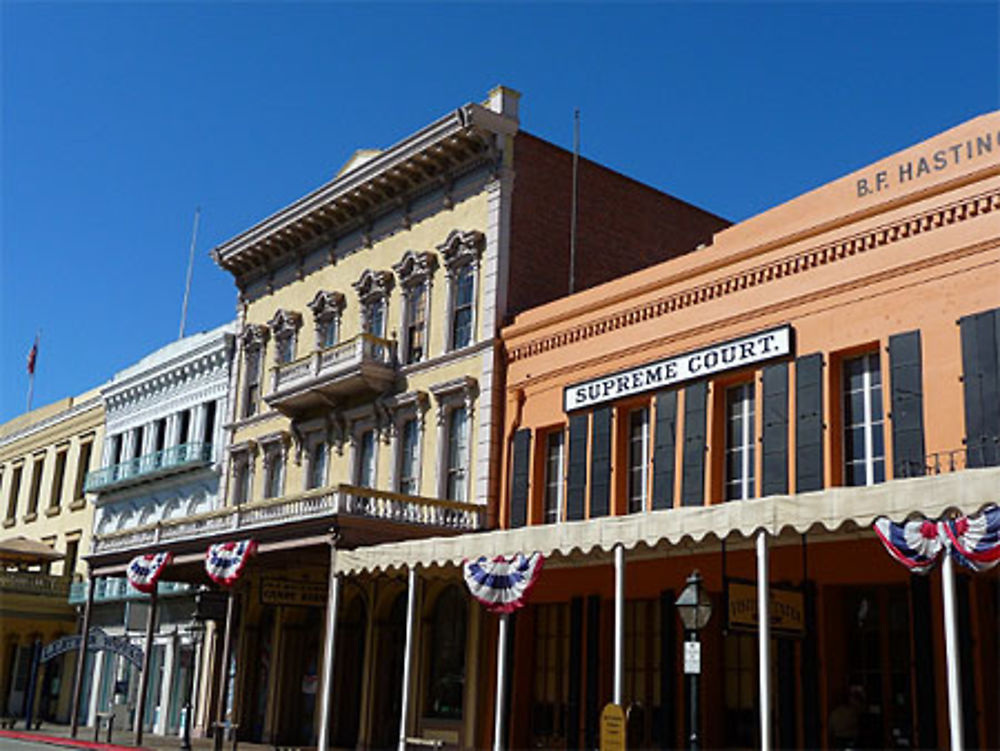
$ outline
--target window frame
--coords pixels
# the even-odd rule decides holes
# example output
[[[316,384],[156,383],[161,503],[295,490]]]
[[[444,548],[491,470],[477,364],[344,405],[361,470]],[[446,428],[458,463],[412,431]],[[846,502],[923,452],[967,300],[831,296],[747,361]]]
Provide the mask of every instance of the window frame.
[[[840,421],[841,459],[840,465],[841,481],[845,487],[865,487],[886,482],[886,424],[884,387],[885,383],[882,374],[880,350],[875,349],[843,357],[840,364],[840,387],[839,392],[841,417]],[[849,449],[849,431],[862,428],[864,457],[860,460],[854,459]],[[862,361],[861,389],[852,389],[848,369],[850,365]],[[861,421],[848,422],[853,419],[852,396],[857,393],[861,393],[862,407]],[[851,466],[859,464],[864,468],[865,483],[852,483]],[[876,455],[875,448],[877,430],[881,438],[881,454]],[[879,418],[874,418],[875,401],[872,397],[877,394]],[[879,379],[873,383],[873,374]],[[873,362],[875,367],[870,367]]]
[[[478,340],[479,272],[481,255],[485,245],[485,237],[482,232],[452,230],[445,242],[437,247],[444,260],[448,282],[446,322],[448,326],[446,346],[446,351],[452,351],[474,345]],[[460,288],[461,274],[469,273],[471,287],[469,309],[470,314],[469,327],[469,341],[460,345],[456,341],[457,314],[466,307],[458,308],[457,299]]]
[[[558,523],[563,521],[565,515],[566,495],[566,479],[567,449],[566,430],[562,427],[545,432],[544,437],[544,470],[542,500],[542,524]],[[555,482],[553,482],[553,458],[557,459],[556,463]],[[558,446],[553,445],[558,437]]]
[[[725,384],[722,401],[723,413],[723,450],[722,473],[723,497],[725,501],[748,500],[757,497],[757,477],[756,464],[758,456],[756,426],[758,408],[757,404],[756,381],[753,377],[749,379]],[[739,399],[740,412],[739,417],[740,429],[739,444],[735,445],[732,431],[735,420],[730,410]],[[735,487],[731,480],[733,456],[738,456],[740,462],[738,482],[739,494],[734,494],[730,491]]]

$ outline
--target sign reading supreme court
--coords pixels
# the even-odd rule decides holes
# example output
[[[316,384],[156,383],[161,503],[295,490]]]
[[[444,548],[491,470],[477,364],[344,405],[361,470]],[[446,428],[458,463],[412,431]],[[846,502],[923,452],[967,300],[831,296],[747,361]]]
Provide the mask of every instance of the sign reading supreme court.
[[[792,350],[792,329],[790,324],[737,339],[731,340],[695,351],[566,387],[564,391],[564,410],[570,412],[645,392],[662,388],[791,354]]]

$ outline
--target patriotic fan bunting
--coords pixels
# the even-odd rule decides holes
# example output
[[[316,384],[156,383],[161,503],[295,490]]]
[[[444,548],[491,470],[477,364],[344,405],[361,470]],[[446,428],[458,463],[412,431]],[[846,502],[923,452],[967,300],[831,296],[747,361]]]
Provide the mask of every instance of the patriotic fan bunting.
[[[882,516],[874,524],[875,531],[890,555],[916,573],[926,573],[934,564],[943,546],[937,523],[927,520],[916,520],[898,524]]]
[[[167,551],[154,554],[137,556],[130,561],[127,568],[127,578],[131,585],[139,591],[147,594],[152,593],[163,570],[172,561],[172,555]]]
[[[252,540],[243,540],[236,542],[229,542],[212,545],[208,548],[205,564],[206,571],[209,577],[218,584],[226,587],[230,586],[236,582],[250,557],[256,550],[256,542]]]
[[[960,563],[976,571],[983,571],[1000,563],[1000,506],[990,505],[977,515],[943,519],[939,521],[924,520],[914,520],[898,524],[884,517],[878,518],[872,526],[890,555],[916,573],[925,573],[932,568],[939,554],[944,550]]]
[[[498,613],[509,613],[521,607],[524,599],[540,573],[544,559],[541,553],[537,552],[527,556],[519,553],[507,558],[499,556],[491,560],[484,555],[472,561],[466,560],[463,566],[464,579],[472,595],[486,606],[488,610]]]
[[[981,571],[991,568],[1000,562],[1000,507],[992,505],[973,517],[961,517],[943,522],[942,527],[952,550],[958,560],[971,569]]]

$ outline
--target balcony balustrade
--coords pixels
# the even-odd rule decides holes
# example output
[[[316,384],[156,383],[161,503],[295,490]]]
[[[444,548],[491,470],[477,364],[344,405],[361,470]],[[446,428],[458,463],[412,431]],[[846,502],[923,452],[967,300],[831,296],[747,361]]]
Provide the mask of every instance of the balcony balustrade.
[[[243,504],[188,517],[167,520],[93,537],[93,552],[99,554],[147,547],[158,543],[195,539],[223,533],[250,531],[278,527],[289,523],[344,516],[436,530],[463,532],[481,530],[485,523],[485,506],[412,496],[342,484],[294,495]]]
[[[0,593],[20,593],[44,596],[54,596],[65,599],[69,594],[71,582],[69,578],[37,572],[11,571],[0,571]]]
[[[352,396],[357,394],[382,391],[394,381],[396,369],[396,342],[363,333],[347,341],[313,352],[308,356],[272,367],[271,389],[264,397],[270,406],[286,414],[292,415],[310,407],[329,404],[331,400]]]
[[[127,599],[138,599],[149,598],[146,594],[140,592],[128,583],[127,579],[119,577],[101,577],[96,580],[96,587],[94,595],[94,602],[106,602],[119,601]],[[158,596],[182,595],[195,589],[188,583],[180,582],[160,581],[157,585]],[[86,602],[88,581],[72,582],[68,590],[68,602],[72,605],[77,605]]]
[[[85,483],[85,491],[102,491],[149,479],[182,470],[209,464],[212,460],[213,446],[208,443],[185,443],[141,456],[88,473]]]

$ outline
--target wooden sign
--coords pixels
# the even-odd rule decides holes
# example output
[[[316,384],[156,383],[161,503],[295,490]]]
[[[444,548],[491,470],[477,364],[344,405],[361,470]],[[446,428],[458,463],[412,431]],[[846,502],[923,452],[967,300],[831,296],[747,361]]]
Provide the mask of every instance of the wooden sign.
[[[798,636],[804,636],[805,630],[803,594],[795,590],[776,588],[772,586],[769,591],[770,628],[775,631]],[[756,631],[758,624],[757,589],[755,584],[734,581],[730,581],[727,588],[728,598],[728,625],[730,629],[750,631]]]
[[[600,721],[600,751],[626,751],[626,725],[624,709],[619,705],[610,702],[603,709]]]
[[[314,581],[292,580],[273,577],[263,577],[261,581],[261,590],[260,594],[261,604],[306,607],[325,607],[328,595],[328,584],[323,581]]]

